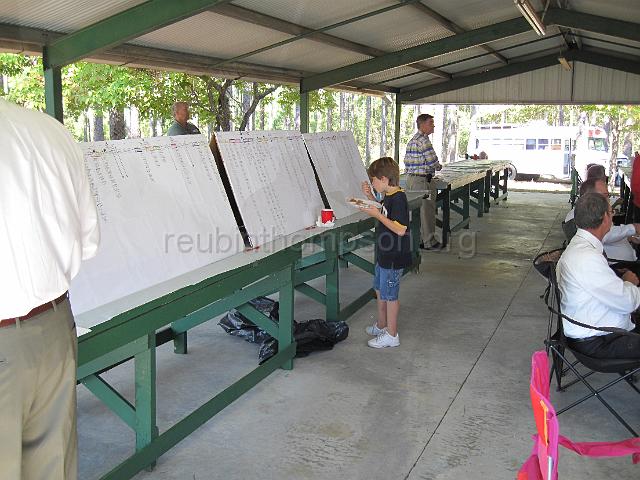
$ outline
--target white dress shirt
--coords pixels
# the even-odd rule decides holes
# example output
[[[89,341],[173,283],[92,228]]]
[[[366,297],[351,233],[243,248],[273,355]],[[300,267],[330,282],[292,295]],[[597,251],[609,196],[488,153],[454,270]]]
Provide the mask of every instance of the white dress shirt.
[[[609,259],[615,260],[636,261],[637,257],[635,250],[627,238],[636,234],[636,230],[633,224],[626,225],[612,225],[610,230],[603,239],[602,243],[606,254]],[[565,223],[574,219],[574,208],[565,216]]]
[[[614,327],[631,330],[635,327],[630,318],[630,313],[640,306],[640,289],[631,283],[622,280],[611,270],[603,253],[602,243],[594,236],[585,230],[578,229],[559,261],[556,269],[559,288],[561,293],[561,307],[564,314],[582,323],[600,327]],[[580,338],[607,334],[596,330],[579,327],[563,319],[564,332],[567,337]]]
[[[33,308],[56,298],[68,290],[72,278],[79,271],[81,260],[95,256],[99,239],[99,230],[95,203],[91,193],[81,150],[64,127],[57,121],[44,113],[28,110],[0,98],[0,319],[13,318],[27,314]]]

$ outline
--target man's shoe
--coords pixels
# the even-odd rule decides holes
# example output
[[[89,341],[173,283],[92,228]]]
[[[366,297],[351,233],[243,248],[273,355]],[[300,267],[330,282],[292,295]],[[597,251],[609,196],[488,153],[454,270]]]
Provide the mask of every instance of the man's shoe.
[[[377,327],[377,322],[370,326],[366,327],[366,332],[367,334],[372,336],[376,336],[376,337],[385,331],[385,328],[381,329]]]
[[[394,338],[385,330],[375,338],[368,341],[368,346],[373,348],[377,348],[396,347],[400,345],[398,333]]]
[[[428,247],[424,247],[425,250],[431,250],[438,251],[443,249],[445,247],[439,242],[435,242],[435,243]]]

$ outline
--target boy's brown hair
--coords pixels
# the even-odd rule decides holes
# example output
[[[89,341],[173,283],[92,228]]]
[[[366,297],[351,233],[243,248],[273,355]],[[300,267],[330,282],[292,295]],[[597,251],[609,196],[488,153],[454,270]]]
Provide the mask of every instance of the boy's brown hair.
[[[383,176],[388,178],[390,186],[398,186],[400,173],[399,172],[399,165],[390,157],[382,157],[371,163],[367,171],[370,178],[376,177],[380,180]]]

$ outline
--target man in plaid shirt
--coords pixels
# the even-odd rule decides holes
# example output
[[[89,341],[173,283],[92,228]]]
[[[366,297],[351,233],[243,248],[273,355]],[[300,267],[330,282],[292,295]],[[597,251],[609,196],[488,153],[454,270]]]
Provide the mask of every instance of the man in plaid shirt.
[[[428,136],[434,131],[434,117],[428,114],[420,114],[416,120],[418,131],[407,144],[404,161],[407,178],[407,190],[422,191],[429,191],[428,198],[424,198],[421,207],[421,242],[420,247],[427,250],[438,250],[443,247],[435,238],[436,199],[437,191],[435,183],[431,181],[434,174],[442,168]]]

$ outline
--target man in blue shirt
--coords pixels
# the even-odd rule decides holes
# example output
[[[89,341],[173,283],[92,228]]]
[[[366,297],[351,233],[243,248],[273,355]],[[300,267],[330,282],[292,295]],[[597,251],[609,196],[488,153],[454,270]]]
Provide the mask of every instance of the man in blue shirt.
[[[427,250],[438,250],[443,247],[435,238],[436,199],[437,189],[431,180],[435,172],[442,169],[441,165],[431,143],[429,136],[434,130],[434,117],[428,114],[419,114],[416,120],[418,132],[414,135],[408,143],[404,160],[407,177],[407,191],[429,191],[428,198],[423,198],[421,209],[421,242],[420,247]]]

